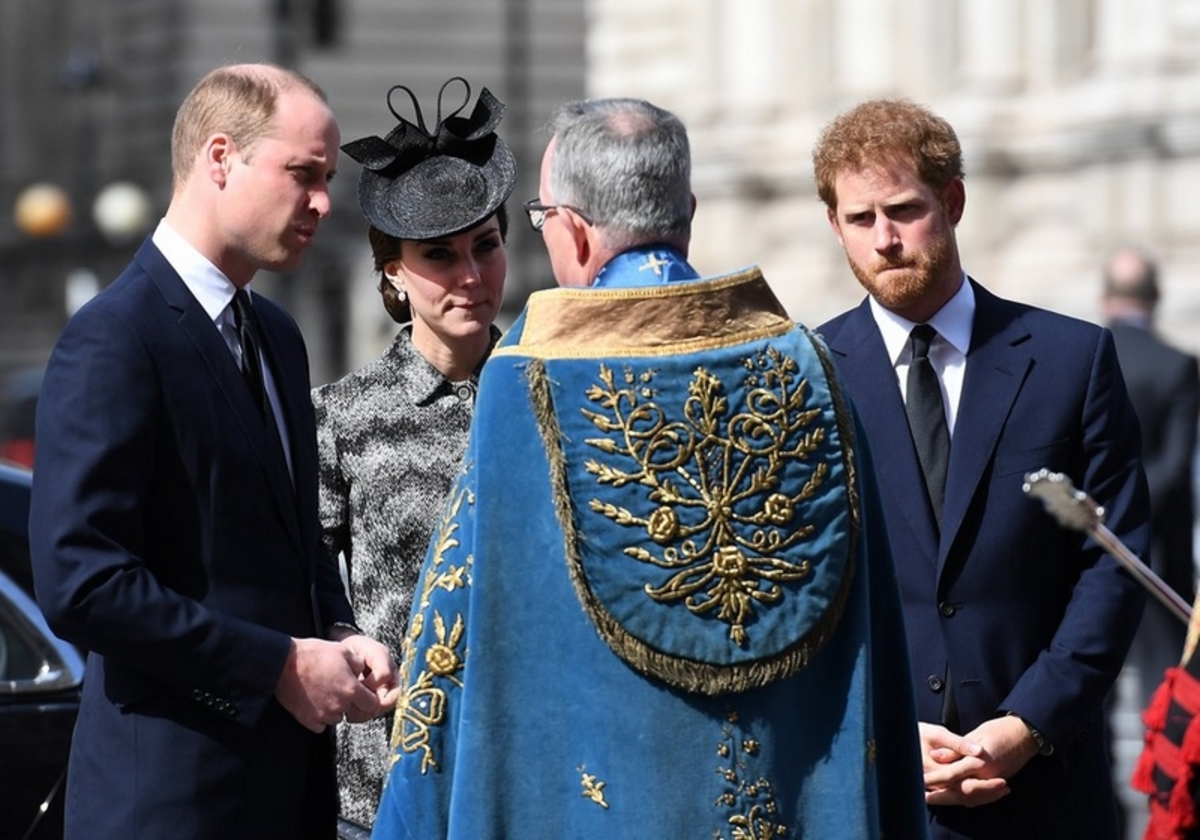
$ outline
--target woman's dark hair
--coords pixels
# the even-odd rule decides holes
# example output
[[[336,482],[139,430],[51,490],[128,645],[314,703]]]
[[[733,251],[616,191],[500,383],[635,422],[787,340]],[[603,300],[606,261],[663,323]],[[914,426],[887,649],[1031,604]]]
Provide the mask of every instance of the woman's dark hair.
[[[398,291],[392,284],[384,272],[386,264],[400,258],[402,240],[386,233],[373,226],[369,226],[368,237],[373,257],[374,268],[379,274],[378,290],[380,291],[385,309],[394,322],[403,324],[412,320],[411,308],[407,300],[401,300]],[[508,216],[505,204],[501,204],[494,215],[498,222],[501,239],[506,242],[508,229]]]

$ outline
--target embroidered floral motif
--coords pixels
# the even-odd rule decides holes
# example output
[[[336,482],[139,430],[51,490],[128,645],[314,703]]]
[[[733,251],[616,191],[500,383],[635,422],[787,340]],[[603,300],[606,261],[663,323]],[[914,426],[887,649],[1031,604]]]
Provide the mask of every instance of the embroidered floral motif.
[[[760,744],[756,739],[740,737],[737,730],[738,718],[736,711],[730,711],[722,728],[722,739],[717,743],[716,752],[722,762],[715,771],[728,787],[714,802],[715,806],[733,811],[726,821],[732,830],[727,840],[774,840],[788,836],[788,828],[779,817],[777,804],[771,783],[763,777],[754,778],[749,763],[759,754]],[[713,831],[713,840],[724,840],[725,835],[718,831]]]
[[[783,553],[814,533],[813,525],[794,522],[800,503],[814,496],[829,471],[825,461],[812,463],[807,479],[793,495],[783,491],[781,476],[790,462],[806,462],[825,440],[828,431],[818,423],[822,408],[804,409],[809,389],[794,359],[769,346],[744,361],[743,404],[734,407],[721,380],[701,366],[695,371],[679,418],[660,403],[653,367],[638,371],[627,365],[620,374],[602,363],[596,383],[585,394],[601,410],[583,409],[584,414],[604,436],[585,441],[607,457],[587,460],[585,467],[601,484],[617,488],[642,486],[647,507],[644,514],[593,497],[589,508],[622,526],[642,528],[660,551],[637,546],[625,549],[626,555],[670,573],[666,580],[647,583],[645,593],[659,603],[681,602],[695,615],[713,613],[729,626],[729,637],[739,646],[748,643],[746,626],[758,610],[778,602],[782,596],[781,584],[801,579],[812,571],[808,560],[785,559]]]
[[[606,786],[606,782],[598,780],[594,774],[586,773],[581,766],[578,770],[581,774],[582,796],[601,806],[603,809],[608,809],[609,805],[605,799],[604,789]]]
[[[452,626],[447,627],[446,619],[440,611],[431,608],[431,596],[439,589],[448,592],[469,586],[473,558],[470,554],[457,566],[448,560],[448,554],[461,545],[455,535],[460,526],[458,516],[464,504],[473,505],[475,497],[467,490],[461,489],[453,494],[434,537],[432,559],[420,587],[419,611],[414,615],[404,640],[400,678],[405,690],[398,703],[392,738],[392,763],[401,760],[405,754],[420,753],[422,775],[439,767],[431,741],[432,729],[445,723],[449,704],[448,686],[461,688],[466,653],[460,647],[466,629],[462,614],[456,615]],[[425,649],[422,668],[414,679],[412,675],[426,629],[427,621],[431,621],[434,639]]]

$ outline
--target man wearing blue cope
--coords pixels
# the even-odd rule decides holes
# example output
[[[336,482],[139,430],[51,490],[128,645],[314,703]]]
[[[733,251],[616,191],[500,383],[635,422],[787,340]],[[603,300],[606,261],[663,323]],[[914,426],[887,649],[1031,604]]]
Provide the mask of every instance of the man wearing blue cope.
[[[558,111],[542,166],[539,197],[524,205],[533,227],[543,233],[559,289],[536,293],[484,368],[465,460],[425,561],[404,651],[391,769],[374,830],[379,838],[620,837],[922,837],[925,833],[916,724],[898,595],[870,461],[851,408],[819,340],[789,319],[756,268],[704,281],[686,261],[693,207],[687,134],[676,117],[644,101],[619,99],[572,103]]]

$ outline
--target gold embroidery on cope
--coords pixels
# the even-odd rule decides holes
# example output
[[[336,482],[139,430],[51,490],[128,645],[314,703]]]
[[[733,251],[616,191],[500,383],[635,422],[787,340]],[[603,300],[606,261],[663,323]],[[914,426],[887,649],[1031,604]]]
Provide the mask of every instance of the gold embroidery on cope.
[[[555,511],[561,528],[564,552],[573,587],[604,642],[621,658],[641,673],[652,675],[686,691],[716,695],[758,688],[800,671],[832,635],[850,591],[860,522],[854,449],[854,426],[851,411],[838,387],[834,367],[822,343],[805,330],[805,336],[817,354],[833,398],[843,474],[841,484],[849,502],[850,526],[846,548],[848,559],[838,591],[825,614],[805,635],[777,655],[736,664],[720,665],[665,654],[626,631],[593,595],[582,564],[581,535],[577,530],[575,510],[568,484],[562,431],[558,422],[545,360],[535,357],[524,362],[530,403],[546,453]],[[689,287],[713,283],[652,287],[649,292],[672,301]],[[777,500],[764,504],[773,519],[785,517],[787,508]],[[757,330],[739,322],[740,343],[759,336]],[[745,288],[738,279],[716,282],[715,287]],[[768,292],[757,273],[752,278]],[[617,315],[625,308],[607,310],[608,314]],[[548,346],[562,349],[553,337]],[[568,302],[581,303],[583,299],[569,298]],[[570,292],[567,288],[547,292]]]
[[[797,380],[798,364],[771,346],[744,360],[748,390],[743,406],[732,407],[721,380],[701,366],[694,372],[680,419],[672,419],[656,400],[655,369],[638,372],[626,365],[620,378],[606,364],[599,367],[600,384],[590,386],[585,395],[602,410],[583,410],[588,419],[607,436],[585,440],[608,458],[587,460],[585,467],[602,484],[614,486],[639,485],[647,489],[643,498],[654,507],[644,516],[596,498],[589,501],[590,508],[623,526],[643,528],[659,550],[635,546],[624,549],[627,556],[672,573],[661,585],[646,583],[645,593],[658,603],[681,602],[695,615],[713,613],[729,626],[729,639],[744,647],[748,640],[746,625],[756,612],[780,601],[783,592],[779,584],[802,579],[812,570],[808,560],[786,560],[781,553],[813,534],[813,524],[792,524],[800,503],[812,497],[828,474],[827,462],[813,463],[808,479],[793,495],[782,491],[780,476],[789,461],[806,461],[825,439],[827,430],[815,423],[822,413],[820,407],[804,410],[808,380]]]
[[[715,770],[727,787],[714,803],[716,807],[738,811],[728,817],[727,822],[731,829],[730,840],[773,840],[788,836],[788,827],[779,818],[778,807],[770,781],[762,777],[754,778],[748,762],[759,753],[759,744],[755,739],[741,738],[741,751],[736,749],[739,739],[737,731],[738,716],[736,711],[731,711],[722,727],[722,736],[715,751],[722,761]],[[715,830],[712,836],[717,840],[723,836]]]
[[[492,357],[517,356],[543,359],[641,357],[723,348],[750,341],[785,336],[796,327],[757,269],[710,280],[630,288],[605,289],[561,287],[533,292],[527,301],[527,317],[518,344],[497,347]]]
[[[583,767],[576,768],[581,774],[581,778],[582,790],[581,795],[605,809],[610,808],[605,798],[604,789],[606,786],[606,782],[598,780],[595,775],[585,772]]]
[[[670,264],[668,260],[659,260],[654,253],[649,254],[645,263],[638,268],[639,272],[649,269],[658,277],[662,277],[662,268]]]
[[[452,626],[448,627],[443,613],[430,609],[431,596],[437,588],[449,592],[469,586],[473,557],[469,554],[459,566],[447,560],[447,554],[461,545],[454,535],[460,526],[457,517],[464,503],[474,504],[474,496],[467,490],[461,488],[452,498],[440,522],[434,540],[433,556],[421,586],[419,610],[414,616],[404,640],[400,678],[405,690],[398,704],[391,740],[393,765],[407,754],[420,753],[422,775],[439,767],[431,741],[432,728],[445,724],[449,702],[446,685],[462,688],[461,673],[465,666],[465,653],[460,647],[465,631],[465,623],[461,614],[456,615]],[[435,641],[426,648],[422,669],[415,679],[411,678],[416,661],[419,644],[427,629],[426,622],[430,614]]]

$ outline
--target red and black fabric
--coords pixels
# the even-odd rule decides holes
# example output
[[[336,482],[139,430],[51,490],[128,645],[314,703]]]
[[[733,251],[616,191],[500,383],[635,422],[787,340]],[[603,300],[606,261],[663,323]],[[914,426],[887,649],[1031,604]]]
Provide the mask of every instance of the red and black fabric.
[[[1143,840],[1193,840],[1200,837],[1197,815],[1197,796],[1200,791],[1200,718],[1200,657],[1192,656],[1184,666],[1169,669],[1142,716],[1145,727],[1145,744],[1132,778],[1133,788],[1149,795],[1149,820]]]

